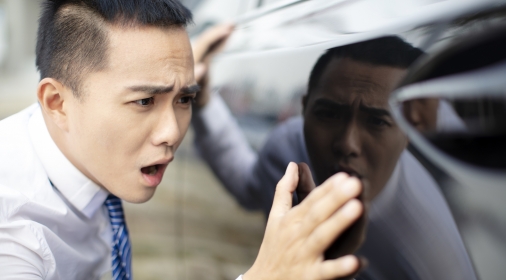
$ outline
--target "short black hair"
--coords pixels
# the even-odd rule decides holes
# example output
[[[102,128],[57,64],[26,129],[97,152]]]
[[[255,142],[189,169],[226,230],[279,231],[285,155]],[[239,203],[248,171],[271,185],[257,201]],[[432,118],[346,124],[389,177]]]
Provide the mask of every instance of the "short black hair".
[[[108,40],[105,28],[107,24],[127,26],[155,26],[160,27],[185,26],[192,22],[192,13],[177,0],[45,0],[42,4],[42,10],[39,23],[36,52],[36,64],[42,79],[48,77],[56,79],[73,91],[74,95],[78,98],[80,84],[83,74],[101,70],[107,67],[107,58]]]
[[[308,87],[308,94],[316,87],[323,73],[328,65],[333,59],[340,58],[349,58],[353,60],[378,66],[387,66],[406,69],[423,54],[423,51],[407,43],[397,36],[387,36],[329,49],[318,59],[311,72]]]

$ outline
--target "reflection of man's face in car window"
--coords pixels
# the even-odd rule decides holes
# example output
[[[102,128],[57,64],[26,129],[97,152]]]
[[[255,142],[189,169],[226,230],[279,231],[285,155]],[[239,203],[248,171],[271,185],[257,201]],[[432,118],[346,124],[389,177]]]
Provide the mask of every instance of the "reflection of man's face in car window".
[[[439,105],[439,99],[435,98],[421,98],[417,99],[408,101],[403,103],[403,112],[408,122],[412,124],[418,131],[423,132],[435,132],[436,130],[438,113],[437,113]]]
[[[400,129],[394,122],[389,110],[388,101],[389,94],[407,71],[400,67],[382,66],[357,61],[350,58],[338,58],[334,57],[324,69],[314,88],[310,89],[310,93],[304,102],[304,132],[308,152],[318,182],[322,182],[335,173],[345,171],[362,179],[366,188],[364,193],[366,201],[369,201],[379,193],[390,177],[401,153],[406,146],[407,141]]]

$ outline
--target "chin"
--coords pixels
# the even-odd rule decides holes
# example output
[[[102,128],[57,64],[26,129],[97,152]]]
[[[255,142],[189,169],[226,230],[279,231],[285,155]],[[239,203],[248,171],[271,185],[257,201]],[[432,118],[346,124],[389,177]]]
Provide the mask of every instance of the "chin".
[[[139,191],[135,193],[129,193],[118,197],[127,202],[137,204],[144,203],[150,200],[153,196],[156,190],[152,189],[147,189],[149,190],[145,190]]]

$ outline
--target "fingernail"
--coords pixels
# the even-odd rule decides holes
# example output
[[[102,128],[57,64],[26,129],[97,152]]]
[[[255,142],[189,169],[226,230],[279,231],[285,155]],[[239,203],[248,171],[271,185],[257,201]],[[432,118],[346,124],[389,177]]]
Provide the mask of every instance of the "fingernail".
[[[356,257],[352,255],[348,255],[343,257],[342,258],[342,266],[345,270],[349,270],[350,271],[355,269],[358,264],[358,261]]]
[[[346,178],[348,178],[348,175],[345,173],[339,173],[336,175],[334,175],[333,180],[333,184],[335,188],[341,188],[341,187],[345,181],[346,183]]]
[[[344,181],[344,182],[341,187],[344,194],[351,197],[357,196],[359,193],[359,185],[360,183],[357,178],[351,177]]]
[[[355,199],[346,203],[342,210],[344,215],[348,217],[353,218],[357,217],[357,216],[359,212],[360,203],[356,200]]]
[[[296,164],[294,162],[290,162],[287,167],[286,172],[285,170],[285,174],[289,172],[288,171],[292,168],[294,167],[292,166]]]

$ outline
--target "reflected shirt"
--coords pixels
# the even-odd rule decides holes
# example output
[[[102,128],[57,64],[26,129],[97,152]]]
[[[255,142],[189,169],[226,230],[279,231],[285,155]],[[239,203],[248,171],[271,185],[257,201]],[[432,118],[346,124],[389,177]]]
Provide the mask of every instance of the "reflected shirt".
[[[423,167],[408,151],[403,151],[394,171],[385,188],[371,204],[366,240],[357,254],[365,256],[369,261],[369,266],[357,279],[381,280],[386,279],[447,279],[472,280],[476,279],[472,265],[449,209],[435,181]],[[262,149],[257,153],[251,148],[242,133],[240,128],[220,96],[215,93],[207,106],[194,114],[192,121],[195,132],[195,143],[198,151],[226,188],[243,207],[252,210],[263,210],[267,217],[273,200],[276,184],[282,177],[289,162],[306,162],[311,167],[305,146],[302,117],[294,117],[279,125],[272,131]]]
[[[12,116],[0,121],[0,279],[99,279],[110,274],[111,266],[111,246],[112,234],[107,210],[103,204],[108,194],[105,190],[91,181],[69,162],[53,141],[46,127],[39,105],[36,104]]]

